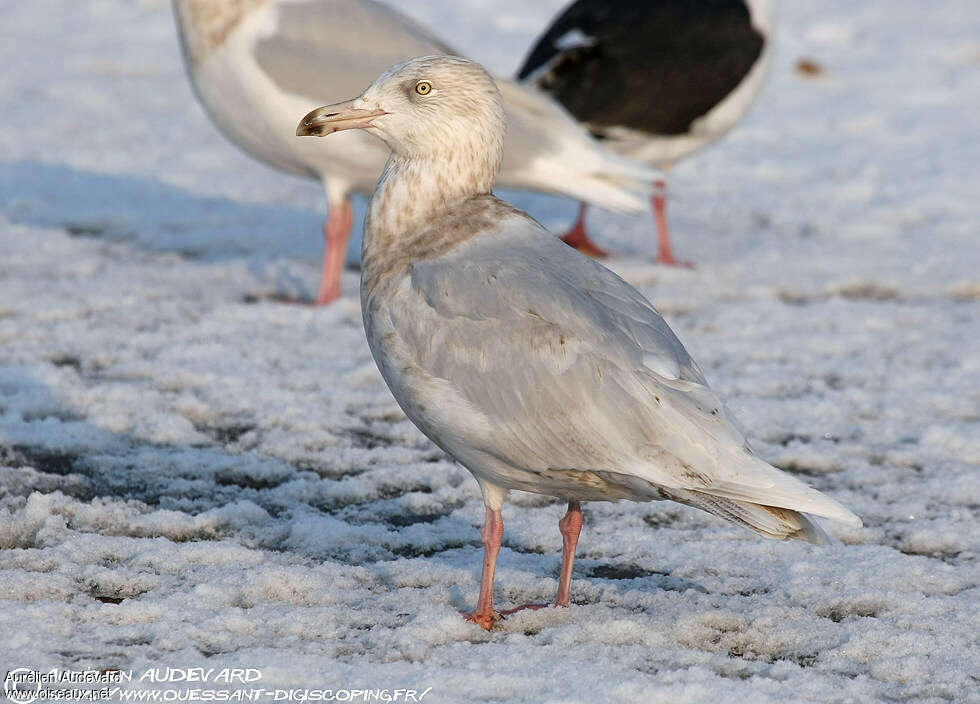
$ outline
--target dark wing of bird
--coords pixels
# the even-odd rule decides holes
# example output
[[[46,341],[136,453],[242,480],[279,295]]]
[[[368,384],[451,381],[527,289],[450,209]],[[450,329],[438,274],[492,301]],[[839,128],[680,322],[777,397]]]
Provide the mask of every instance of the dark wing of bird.
[[[570,5],[543,34],[526,59],[518,75],[520,80],[531,79],[601,136],[603,127],[622,126],[662,136],[687,133],[692,122],[711,110],[739,85],[762,54],[766,38],[750,21],[750,11],[743,0],[579,0]]]

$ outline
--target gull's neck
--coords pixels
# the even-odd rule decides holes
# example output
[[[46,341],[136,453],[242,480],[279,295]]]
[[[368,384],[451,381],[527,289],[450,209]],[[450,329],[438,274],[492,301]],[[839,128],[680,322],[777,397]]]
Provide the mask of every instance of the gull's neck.
[[[460,149],[439,154],[406,157],[395,153],[391,155],[371,200],[365,224],[362,254],[364,276],[368,277],[390,269],[398,262],[409,262],[434,250],[445,251],[457,242],[441,240],[459,236],[439,229],[438,220],[440,214],[471,197],[491,193],[495,172],[499,162],[492,155],[478,156],[476,151]]]

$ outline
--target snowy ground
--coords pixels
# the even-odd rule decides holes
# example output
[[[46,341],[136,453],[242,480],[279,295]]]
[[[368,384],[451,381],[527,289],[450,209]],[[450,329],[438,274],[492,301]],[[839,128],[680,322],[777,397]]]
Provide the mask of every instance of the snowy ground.
[[[595,212],[590,221],[604,243],[627,255],[612,264],[655,301],[743,422],[759,452],[850,506],[866,520],[860,531],[826,525],[841,543],[828,547],[770,542],[677,504],[589,504],[573,584],[573,608],[521,613],[488,634],[459,618],[476,600],[483,510],[476,484],[406,422],[383,385],[363,340],[353,271],[344,301],[322,310],[275,303],[272,294],[310,294],[317,282],[323,209],[320,187],[258,166],[219,137],[195,103],[184,80],[167,0],[97,0],[51,3],[3,0],[0,87],[0,662],[0,668],[260,667],[263,687],[431,688],[429,702],[980,701],[980,279],[977,115],[980,111],[980,14],[974,0],[783,2],[775,63],[767,88],[750,118],[725,142],[682,164],[672,176],[672,216],[680,256],[699,262],[694,272],[650,267],[651,220]],[[421,0],[399,4],[495,70],[509,73],[561,0]],[[517,494],[509,507],[496,587],[501,607],[552,598],[560,560],[559,503]],[[517,201],[556,229],[573,217],[575,203],[519,194]],[[824,75],[806,79],[793,70],[801,56],[818,61]]]

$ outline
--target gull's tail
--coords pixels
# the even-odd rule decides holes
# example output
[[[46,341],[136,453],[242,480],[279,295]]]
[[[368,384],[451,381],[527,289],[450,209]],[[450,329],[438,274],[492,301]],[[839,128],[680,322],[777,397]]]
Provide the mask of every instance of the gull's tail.
[[[497,82],[502,95],[507,121],[507,131],[503,162],[498,179],[500,186],[538,190],[567,196],[598,206],[628,213],[639,213],[648,209],[654,181],[662,178],[660,171],[615,154],[601,145],[562,107],[533,87],[498,77]]]
[[[807,514],[829,518],[859,528],[863,523],[858,516],[837,501],[743,449],[729,454],[700,487],[670,488],[670,498],[696,507],[730,521],[744,526],[766,537],[778,539],[799,539],[814,543],[826,542],[826,535]]]
[[[805,514],[794,510],[728,499],[697,491],[686,490],[680,491],[671,491],[671,497],[680,502],[699,508],[731,522],[741,525],[765,537],[782,540],[797,539],[816,544],[828,543],[828,538],[825,532]]]

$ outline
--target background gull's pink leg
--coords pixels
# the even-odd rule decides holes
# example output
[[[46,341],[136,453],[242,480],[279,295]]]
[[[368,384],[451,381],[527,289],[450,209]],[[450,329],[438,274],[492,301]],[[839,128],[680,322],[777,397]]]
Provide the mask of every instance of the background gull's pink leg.
[[[571,230],[561,238],[563,242],[594,258],[602,259],[608,257],[608,252],[594,243],[587,233],[585,225],[585,217],[588,205],[583,201],[580,205],[579,213],[576,221]]]
[[[352,223],[353,215],[351,200],[346,199],[330,206],[327,220],[324,226],[325,250],[320,290],[315,301],[315,305],[324,305],[330,303],[341,296],[341,280],[344,267]]]
[[[672,250],[668,222],[666,216],[666,197],[665,193],[666,185],[665,181],[656,181],[654,184],[656,191],[652,199],[658,237],[658,255],[655,263],[671,266],[686,268],[693,268],[693,264],[675,259]]]

